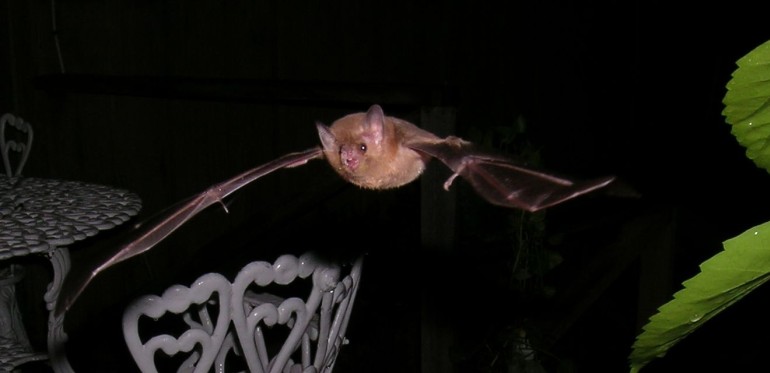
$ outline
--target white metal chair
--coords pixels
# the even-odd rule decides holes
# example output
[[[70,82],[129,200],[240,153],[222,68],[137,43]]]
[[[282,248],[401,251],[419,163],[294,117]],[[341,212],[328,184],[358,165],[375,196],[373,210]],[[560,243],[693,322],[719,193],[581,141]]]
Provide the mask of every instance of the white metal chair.
[[[162,363],[157,352],[162,351],[166,356],[165,363],[175,368],[177,372],[198,372],[244,370],[255,373],[272,372],[331,372],[340,348],[346,341],[344,337],[359,283],[363,257],[359,258],[349,265],[342,266],[322,261],[311,253],[300,256],[283,255],[271,263],[262,261],[252,262],[240,270],[234,281],[230,281],[220,274],[212,273],[201,276],[190,287],[179,285],[170,287],[161,296],[149,295],[138,298],[123,313],[123,330],[125,339],[134,360],[142,372],[157,372]],[[158,329],[166,333],[155,334]]]
[[[8,177],[16,177],[20,176],[30,152],[33,139],[33,133],[32,126],[21,118],[9,113],[0,116],[0,151],[2,155],[5,172]],[[20,133],[25,134],[25,139],[17,141],[11,137],[7,137],[6,130],[7,126],[15,128]],[[11,151],[18,152],[18,161],[14,166],[11,161],[12,157]]]
[[[21,267],[15,264],[6,265],[0,262],[0,372],[13,371],[19,366],[27,362],[47,359],[48,355],[33,351],[26,334],[16,302],[15,293],[15,284],[23,277],[23,271]],[[33,133],[32,126],[21,118],[10,113],[5,113],[0,118],[0,152],[2,156],[5,175],[9,178],[16,178],[20,176],[29,155],[33,139]],[[7,207],[0,205],[0,216]],[[0,257],[5,256],[0,252]]]

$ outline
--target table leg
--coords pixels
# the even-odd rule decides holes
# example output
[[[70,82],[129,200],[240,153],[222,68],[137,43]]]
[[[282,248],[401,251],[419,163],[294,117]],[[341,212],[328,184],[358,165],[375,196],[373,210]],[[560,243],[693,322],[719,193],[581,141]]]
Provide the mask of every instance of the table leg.
[[[54,312],[55,308],[56,300],[61,289],[63,281],[70,269],[70,256],[68,248],[64,247],[58,247],[54,250],[50,251],[48,255],[53,268],[53,280],[49,285],[44,297],[49,314],[48,329],[48,337],[47,341],[49,356],[52,368],[58,373],[73,373],[74,371],[67,360],[65,346],[67,340],[67,336],[63,329],[64,321],[64,315],[56,317]]]

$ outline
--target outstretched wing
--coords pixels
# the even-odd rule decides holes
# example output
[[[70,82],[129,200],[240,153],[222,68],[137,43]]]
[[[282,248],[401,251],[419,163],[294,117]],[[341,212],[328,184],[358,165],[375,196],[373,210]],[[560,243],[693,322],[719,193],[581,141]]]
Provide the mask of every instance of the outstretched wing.
[[[222,202],[225,197],[259,178],[279,169],[297,166],[304,164],[310,160],[324,157],[320,147],[315,147],[302,152],[290,153],[240,174],[230,179],[215,185],[198,194],[167,209],[155,216],[136,225],[134,230],[130,232],[121,245],[117,245],[114,251],[107,252],[107,258],[100,261],[90,271],[72,272],[66,277],[56,303],[56,316],[60,315],[66,312],[80,294],[95,276],[102,271],[120,262],[142,253],[150,249],[204,209],[213,204]]]
[[[540,210],[560,203],[608,185],[613,181],[615,177],[606,177],[583,181],[576,181],[533,169],[511,159],[478,151],[472,144],[456,137],[451,137],[438,141],[433,140],[425,141],[416,140],[407,144],[410,148],[440,160],[455,172],[443,186],[447,189],[458,175],[470,183],[477,193],[489,202],[496,205],[534,211]]]

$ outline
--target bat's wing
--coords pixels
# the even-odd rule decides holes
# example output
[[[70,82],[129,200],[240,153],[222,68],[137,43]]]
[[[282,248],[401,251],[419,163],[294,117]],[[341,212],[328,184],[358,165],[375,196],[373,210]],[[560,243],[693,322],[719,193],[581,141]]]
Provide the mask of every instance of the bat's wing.
[[[572,180],[536,170],[510,159],[477,151],[472,144],[456,137],[451,137],[441,140],[416,140],[407,144],[410,148],[442,161],[455,173],[443,184],[447,190],[455,178],[460,175],[471,184],[478,194],[492,204],[523,209],[529,211],[536,211],[565,201],[608,185],[613,181],[615,177],[607,177],[583,181]]]
[[[209,206],[216,203],[221,203],[224,198],[253,181],[278,169],[297,166],[304,164],[310,160],[324,157],[320,146],[301,152],[291,153],[259,166],[213,186],[204,191],[165,210],[159,214],[137,225],[114,251],[107,253],[107,259],[101,261],[89,271],[77,272],[71,272],[64,281],[56,303],[56,316],[60,315],[66,312],[80,294],[96,275],[107,268],[150,249],[190,219]]]

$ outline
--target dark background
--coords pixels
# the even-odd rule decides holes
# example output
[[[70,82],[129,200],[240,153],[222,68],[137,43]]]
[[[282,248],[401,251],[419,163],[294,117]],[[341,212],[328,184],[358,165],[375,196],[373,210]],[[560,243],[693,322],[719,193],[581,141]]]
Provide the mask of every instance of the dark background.
[[[724,123],[722,99],[736,60],[770,38],[762,12],[741,2],[715,2],[688,7],[661,2],[451,2],[443,4],[332,2],[285,3],[253,1],[57,1],[54,33],[51,2],[7,0],[0,3],[0,112],[12,112],[33,123],[36,141],[24,175],[87,181],[129,189],[143,198],[139,220],[214,183],[283,154],[317,145],[314,121],[326,122],[380,103],[386,112],[420,124],[421,113],[437,107],[455,114],[454,130],[438,128],[437,133],[474,139],[524,119],[529,149],[537,149],[543,167],[582,178],[614,174],[641,194],[641,199],[594,195],[549,209],[543,226],[527,225],[538,245],[531,263],[547,250],[562,257],[562,264],[525,282],[510,280],[517,252],[511,239],[519,213],[487,205],[458,182],[455,213],[440,245],[425,240],[424,188],[440,192],[441,178],[421,180],[400,190],[372,192],[345,185],[322,161],[273,174],[236,195],[229,215],[212,208],[156,249],[100,275],[66,316],[71,362],[77,371],[133,370],[120,335],[120,313],[136,295],[159,292],[177,282],[188,283],[202,273],[238,269],[251,260],[269,260],[279,253],[327,250],[338,253],[367,253],[364,281],[337,368],[338,372],[506,371],[516,328],[524,328],[542,350],[539,357],[549,372],[624,371],[634,338],[654,310],[669,299],[682,281],[697,273],[699,263],[721,250],[721,242],[770,219],[767,172],[753,166]],[[762,335],[766,333],[767,290],[761,288],[704,326],[645,369],[651,373],[703,368],[739,370],[762,362]],[[30,335],[41,349],[45,342],[45,315],[32,293],[49,282],[44,260],[29,270],[21,296]],[[72,246],[73,266],[109,245],[125,226]]]

